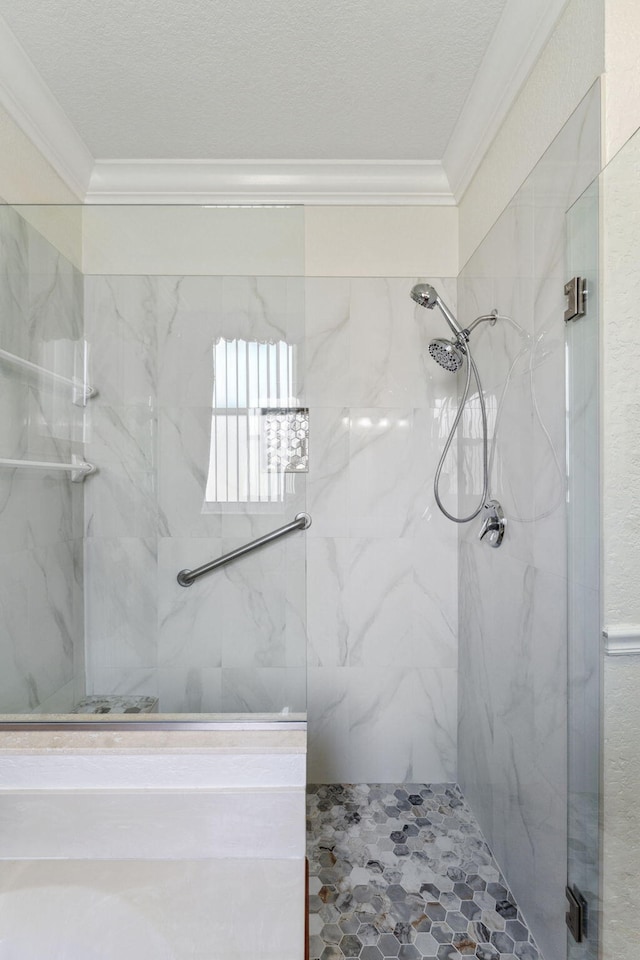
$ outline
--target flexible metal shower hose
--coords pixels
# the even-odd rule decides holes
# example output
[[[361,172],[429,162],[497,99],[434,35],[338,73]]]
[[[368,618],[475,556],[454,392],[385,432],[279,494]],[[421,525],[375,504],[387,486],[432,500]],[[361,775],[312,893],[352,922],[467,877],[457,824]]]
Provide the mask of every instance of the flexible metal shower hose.
[[[478,516],[487,500],[489,484],[488,461],[488,437],[486,407],[480,377],[468,343],[464,347],[467,358],[467,371],[464,392],[453,425],[446,442],[434,478],[434,494],[438,507],[447,518],[456,523],[466,523]],[[472,369],[476,382],[480,401],[483,433],[483,492],[478,506],[473,513],[465,517],[457,517],[448,512],[441,500],[439,492],[440,475],[448,452],[456,432],[468,398]]]

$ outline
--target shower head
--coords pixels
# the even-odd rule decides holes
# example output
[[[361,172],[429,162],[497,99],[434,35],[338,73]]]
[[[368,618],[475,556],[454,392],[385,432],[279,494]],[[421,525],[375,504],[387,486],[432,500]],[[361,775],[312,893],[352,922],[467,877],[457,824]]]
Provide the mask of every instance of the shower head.
[[[445,339],[438,338],[431,341],[429,345],[429,353],[437,363],[445,369],[451,372],[458,372],[464,361],[464,349],[461,344]]]
[[[455,336],[459,341],[463,343],[468,339],[468,335],[462,329],[459,325],[455,317],[446,305],[441,299],[434,287],[426,283],[419,283],[414,286],[411,291],[411,298],[419,305],[432,310],[437,305]]]
[[[431,309],[436,305],[438,299],[438,295],[434,287],[426,283],[418,283],[412,288],[410,294],[412,299],[421,306]]]

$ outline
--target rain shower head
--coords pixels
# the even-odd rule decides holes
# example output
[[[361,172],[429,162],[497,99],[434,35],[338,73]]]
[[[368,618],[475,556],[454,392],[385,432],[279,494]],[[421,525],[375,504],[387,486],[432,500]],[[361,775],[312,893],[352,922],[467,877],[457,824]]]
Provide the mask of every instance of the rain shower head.
[[[434,287],[426,283],[419,283],[414,286],[411,291],[411,298],[419,305],[432,310],[437,305],[455,336],[461,342],[463,343],[469,338],[459,325],[455,317],[440,297]]]
[[[451,372],[458,372],[464,361],[464,348],[458,343],[445,339],[436,338],[432,340],[429,345],[429,353],[436,362],[445,369]]]

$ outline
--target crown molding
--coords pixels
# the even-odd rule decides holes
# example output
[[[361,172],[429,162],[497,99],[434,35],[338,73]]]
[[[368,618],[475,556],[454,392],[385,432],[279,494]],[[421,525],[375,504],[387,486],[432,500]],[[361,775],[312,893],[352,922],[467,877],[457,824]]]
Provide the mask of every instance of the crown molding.
[[[4,20],[0,16],[0,103],[66,184],[80,199],[84,198],[94,163],[92,156],[75,128]]]
[[[87,203],[159,203],[352,204],[454,205],[454,201],[446,175],[440,162],[328,160],[244,160],[222,161],[196,160],[98,160],[95,164],[86,198]]]
[[[77,131],[4,20],[0,17],[0,103],[78,198],[94,203],[344,204],[453,205],[461,199],[565,7],[568,0],[508,0],[446,150],[443,161],[238,160],[234,161],[184,160],[95,160]]]
[[[468,97],[458,119],[443,158],[443,163],[456,203],[460,201],[547,42],[568,0],[508,0],[494,34],[488,46]]]

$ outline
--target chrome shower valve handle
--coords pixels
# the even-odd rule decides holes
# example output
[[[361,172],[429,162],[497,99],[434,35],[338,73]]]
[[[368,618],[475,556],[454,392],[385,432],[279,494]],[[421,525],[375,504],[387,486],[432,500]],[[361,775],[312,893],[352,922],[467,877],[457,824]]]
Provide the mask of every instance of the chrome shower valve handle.
[[[507,522],[500,504],[497,500],[489,500],[484,504],[484,508],[486,515],[479,532],[478,537],[481,540],[488,536],[488,542],[491,547],[496,548],[500,546],[503,541]]]

